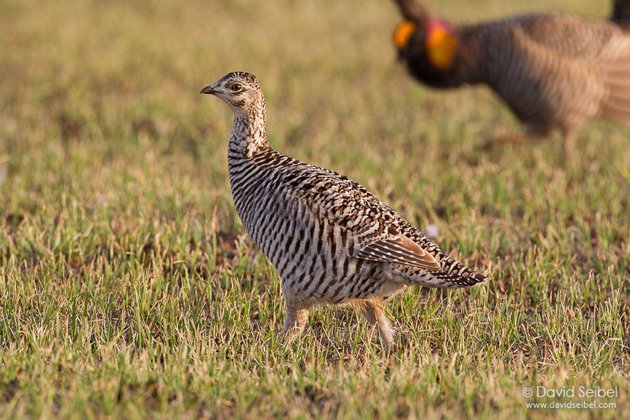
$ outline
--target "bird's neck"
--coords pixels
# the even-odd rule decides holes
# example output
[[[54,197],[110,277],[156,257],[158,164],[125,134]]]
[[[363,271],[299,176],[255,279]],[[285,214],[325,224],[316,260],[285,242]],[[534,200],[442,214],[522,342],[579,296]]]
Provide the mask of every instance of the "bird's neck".
[[[260,153],[264,152],[270,149],[267,139],[266,132],[266,110],[264,104],[254,109],[236,112],[234,117],[234,121],[229,143],[229,156],[233,158],[245,158],[249,159]]]

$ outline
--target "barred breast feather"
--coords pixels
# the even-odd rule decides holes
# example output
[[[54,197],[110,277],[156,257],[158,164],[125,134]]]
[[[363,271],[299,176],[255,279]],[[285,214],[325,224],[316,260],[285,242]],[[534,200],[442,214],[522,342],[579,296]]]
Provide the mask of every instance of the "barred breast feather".
[[[482,281],[484,277],[469,270],[445,255],[417,229],[359,184],[333,171],[303,163],[269,149],[248,160],[230,162],[230,176],[236,208],[245,226],[256,243],[270,259],[282,276],[297,287],[304,288],[305,295],[315,293],[317,299],[324,298],[337,303],[349,299],[366,297],[379,288],[370,283],[380,276],[385,280],[400,284],[418,284],[441,287],[465,287]]]

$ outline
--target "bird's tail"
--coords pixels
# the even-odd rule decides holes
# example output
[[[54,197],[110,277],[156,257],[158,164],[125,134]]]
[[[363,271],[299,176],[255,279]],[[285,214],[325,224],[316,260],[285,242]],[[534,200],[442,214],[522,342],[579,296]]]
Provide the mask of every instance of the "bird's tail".
[[[450,288],[459,288],[470,287],[486,280],[486,276],[471,270],[452,258],[442,254],[439,259],[440,268],[433,270],[427,270],[396,264],[387,265],[385,269],[385,274],[391,278],[396,279],[410,285],[414,284],[427,287]]]
[[[613,63],[607,63],[602,66],[604,71],[604,82],[608,92],[607,98],[605,100],[601,112],[603,117],[614,122],[626,124],[630,124],[630,55]]]
[[[456,288],[470,287],[486,280],[486,276],[485,276],[470,269],[452,258],[445,255],[440,261],[441,269],[432,273],[439,283],[445,284],[439,287]]]

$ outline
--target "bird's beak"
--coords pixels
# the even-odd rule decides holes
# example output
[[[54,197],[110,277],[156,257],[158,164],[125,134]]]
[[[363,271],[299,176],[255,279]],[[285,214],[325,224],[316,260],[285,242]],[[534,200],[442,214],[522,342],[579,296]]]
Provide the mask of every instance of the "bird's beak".
[[[209,85],[205,87],[199,92],[202,94],[215,94],[216,92],[213,87],[213,85]]]

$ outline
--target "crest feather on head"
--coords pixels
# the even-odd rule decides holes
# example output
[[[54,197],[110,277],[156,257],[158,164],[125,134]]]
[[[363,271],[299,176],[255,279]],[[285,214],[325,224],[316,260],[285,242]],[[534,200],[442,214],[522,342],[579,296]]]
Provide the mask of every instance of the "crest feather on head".
[[[235,71],[227,74],[221,79],[221,83],[227,80],[238,79],[246,82],[251,85],[256,86],[254,87],[260,88],[256,78],[253,74],[247,72],[241,71]]]

